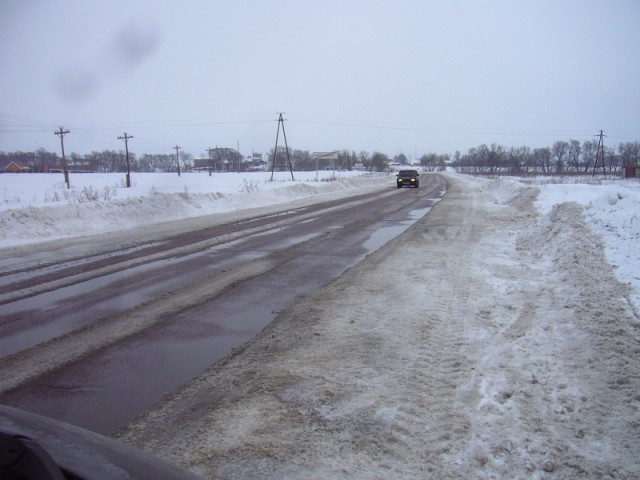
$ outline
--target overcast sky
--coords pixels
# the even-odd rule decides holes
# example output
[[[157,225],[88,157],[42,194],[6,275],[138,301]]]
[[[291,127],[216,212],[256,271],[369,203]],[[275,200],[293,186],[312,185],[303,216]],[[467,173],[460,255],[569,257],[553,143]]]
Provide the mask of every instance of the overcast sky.
[[[589,140],[603,128],[608,146],[640,139],[640,0],[589,1],[537,0],[480,1],[360,0],[168,1],[0,0],[0,151],[34,150],[40,147],[59,153],[60,139],[52,133],[61,125],[72,132],[65,136],[65,151],[81,153],[125,147],[117,138],[126,132],[134,137],[128,144],[134,153],[172,153],[175,144],[198,158],[208,147],[240,147],[241,153],[266,152],[275,144],[278,112],[285,112],[288,146],[311,151],[354,150],[381,151],[391,156],[403,152],[412,158],[429,152],[452,153],[483,144],[550,146],[555,140]]]

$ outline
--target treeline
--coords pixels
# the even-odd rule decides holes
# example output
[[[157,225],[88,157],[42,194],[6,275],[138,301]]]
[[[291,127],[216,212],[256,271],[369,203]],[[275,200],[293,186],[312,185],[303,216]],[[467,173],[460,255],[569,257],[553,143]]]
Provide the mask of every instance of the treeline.
[[[370,153],[366,151],[339,150],[326,155],[318,156],[308,150],[290,149],[288,157],[286,147],[278,147],[274,166],[274,148],[269,151],[264,162],[264,168],[269,169],[273,167],[279,171],[289,170],[289,163],[294,171],[309,171],[333,169],[338,170],[361,170],[381,172],[387,172],[392,165],[407,166],[412,164],[406,155],[401,153],[391,158],[386,154],[378,151]],[[444,169],[449,159],[449,155],[438,155],[433,153],[424,155],[414,165],[421,165],[423,169],[432,171]],[[217,164],[214,151],[213,160],[214,164]]]
[[[472,148],[465,154],[455,153],[452,164],[459,173],[485,173],[494,174],[503,173],[516,175],[531,173],[548,175],[555,174],[572,174],[589,173],[595,169],[600,173],[620,174],[624,168],[633,166],[637,169],[640,158],[640,142],[632,142],[620,143],[617,148],[605,147],[599,149],[599,142],[595,140],[589,140],[581,143],[577,140],[555,141],[552,146],[532,149],[525,146],[517,148],[513,147],[508,148],[494,143],[489,146],[485,144]]]
[[[264,159],[262,154],[255,154],[245,157],[236,150],[229,148],[214,148],[196,158],[189,153],[180,151],[178,155],[174,154],[148,154],[138,155],[129,151],[130,170],[134,172],[177,172],[179,162],[181,171],[208,170],[213,172],[269,170],[273,166],[274,149],[269,150]],[[285,147],[278,147],[275,165],[275,170],[289,170],[289,161],[294,171],[310,171],[331,169],[348,170],[387,171],[392,163],[400,165],[409,165],[409,160],[403,153],[391,158],[382,152],[374,152],[341,150],[319,158],[310,151],[290,148],[288,159]],[[95,172],[106,173],[127,171],[127,158],[124,150],[106,150],[83,155],[72,153],[65,156],[67,170],[73,172]],[[62,171],[64,167],[62,158],[56,153],[41,148],[33,152],[0,152],[0,165],[3,169],[12,162],[27,167],[29,172],[39,172]],[[418,162],[424,169],[433,170],[442,169],[450,157],[434,154],[426,154]]]
[[[391,158],[387,154],[380,152],[341,150],[320,158],[307,150],[290,149],[288,158],[285,147],[278,147],[275,163],[275,170],[289,170],[289,163],[294,171],[310,171],[331,169],[344,170],[388,171],[392,167],[414,166],[427,171],[438,171],[452,165],[460,173],[515,174],[565,174],[588,173],[594,168],[598,157],[598,172],[604,167],[607,173],[620,173],[623,168],[633,166],[637,169],[640,158],[640,141],[621,143],[616,148],[604,147],[598,156],[599,141],[589,140],[581,143],[577,140],[555,141],[552,146],[540,148],[520,147],[506,147],[498,144],[482,145],[472,148],[465,154],[456,151],[453,157],[433,153],[423,154],[419,159],[410,160],[403,152]],[[195,158],[190,153],[181,151],[177,154],[144,154],[139,156],[129,151],[130,170],[136,172],[177,172],[179,163],[181,171],[206,170],[212,172],[269,170],[273,166],[274,148],[265,155],[255,154],[245,157],[236,150],[229,148],[215,148]],[[127,162],[125,151],[106,150],[83,155],[72,153],[66,156],[67,169],[72,172],[127,172]],[[60,171],[64,168],[62,158],[56,153],[41,148],[33,152],[0,152],[0,166],[4,168],[12,162],[25,166],[31,172]]]
[[[125,150],[105,150],[99,152],[95,151],[84,155],[73,153],[65,156],[67,169],[73,172],[127,172],[127,162]],[[25,166],[32,172],[39,173],[64,170],[63,158],[56,153],[41,148],[33,152],[0,152],[0,164],[4,168],[12,162]],[[156,172],[177,171],[177,160],[176,154],[144,154],[137,157],[135,153],[129,152],[130,167],[132,171],[143,172]],[[179,157],[182,169],[193,164],[193,159],[191,154],[180,152]]]

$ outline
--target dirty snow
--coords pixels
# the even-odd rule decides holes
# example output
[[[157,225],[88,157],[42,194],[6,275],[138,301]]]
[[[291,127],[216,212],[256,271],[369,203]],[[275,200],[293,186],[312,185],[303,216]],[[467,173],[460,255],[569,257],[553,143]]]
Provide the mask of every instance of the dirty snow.
[[[449,174],[450,190],[425,218],[329,285],[282,313],[262,334],[159,404],[116,436],[209,478],[416,478],[640,478],[640,339],[639,330],[640,186],[636,181],[602,180],[587,184],[571,179],[485,179]],[[43,223],[37,198],[28,199],[6,185],[6,175],[0,177],[5,196],[2,245],[11,246],[32,235],[42,238],[65,235],[64,229]],[[359,178],[331,186],[303,182],[304,195],[331,197],[380,187],[393,177]],[[86,212],[78,202],[58,207],[89,224],[102,212],[123,211],[113,200],[102,200]],[[254,208],[253,195],[237,183],[228,194],[238,215],[244,205]],[[261,202],[289,201],[292,184],[283,183]],[[214,213],[221,198],[193,188],[193,195],[204,195],[200,210]],[[159,185],[137,198],[163,196]],[[165,193],[173,198],[183,196],[184,190]],[[95,222],[105,231],[111,222]]]

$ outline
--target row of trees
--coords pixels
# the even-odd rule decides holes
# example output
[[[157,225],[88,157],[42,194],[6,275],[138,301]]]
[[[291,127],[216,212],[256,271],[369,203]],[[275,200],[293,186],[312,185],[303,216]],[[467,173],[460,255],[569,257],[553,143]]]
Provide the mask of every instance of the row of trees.
[[[526,173],[555,174],[571,174],[592,172],[595,167],[599,172],[618,173],[625,167],[633,166],[637,168],[640,160],[640,142],[632,142],[620,143],[617,148],[605,147],[599,149],[599,141],[589,140],[582,143],[577,140],[555,141],[552,146],[532,149],[525,146],[517,148],[513,147],[509,148],[496,144],[488,146],[484,144],[469,150],[465,156],[456,151],[452,164],[459,171],[465,173],[486,173],[495,174],[499,173],[520,174]]]
[[[219,171],[245,171],[272,168],[275,149],[271,149],[264,161],[261,154],[255,154],[246,158],[235,149],[225,148],[214,148],[196,158],[186,152],[175,154],[145,154],[138,156],[129,151],[130,170],[136,172],[176,172],[179,160],[181,171],[200,170]],[[290,161],[293,169],[297,171],[314,171],[318,169],[340,169],[344,170],[363,169],[373,171],[386,171],[391,163],[410,164],[404,153],[391,159],[386,154],[379,152],[370,153],[365,151],[358,152],[346,150],[339,151],[331,156],[319,158],[307,150],[289,149],[288,160],[285,147],[278,147],[278,153],[276,157],[275,168],[279,170],[288,170]],[[125,151],[106,150],[99,152],[95,151],[85,155],[71,154],[66,156],[67,169],[72,172],[127,172],[127,164]],[[58,171],[63,169],[63,159],[57,154],[41,148],[33,152],[0,152],[0,165],[4,167],[13,162],[26,166],[32,172],[41,172]],[[436,169],[438,165],[444,165],[442,157],[434,154],[424,155],[420,162],[426,168]]]
[[[449,164],[462,173],[517,174],[535,173],[546,174],[587,173],[593,169],[598,157],[598,168],[602,168],[602,161],[609,173],[618,172],[624,167],[633,165],[637,167],[640,160],[640,142],[620,143],[617,148],[605,147],[601,150],[602,156],[598,156],[598,141],[589,140],[582,143],[577,140],[556,141],[551,147],[532,148],[526,146],[509,148],[498,144],[482,145],[469,149],[466,155],[456,151],[453,157],[433,153],[425,154],[412,163],[403,152],[391,158],[381,152],[374,152],[342,150],[321,158],[306,150],[290,149],[288,159],[285,147],[278,147],[275,163],[276,170],[288,170],[290,162],[294,171],[313,171],[320,169],[387,171],[393,165],[402,166],[418,166],[427,171],[443,170]],[[229,148],[215,148],[197,158],[187,152],[181,151],[177,154],[145,154],[138,156],[129,152],[130,170],[140,172],[176,172],[180,161],[180,170],[239,171],[266,169],[272,168],[275,151],[271,149],[264,160],[260,153],[246,158],[236,150]],[[73,172],[127,172],[126,156],[124,151],[106,150],[83,155],[72,153],[67,156],[67,169]],[[32,172],[62,171],[62,159],[57,154],[41,148],[33,152],[0,152],[0,166],[5,167],[12,161],[25,166]]]
[[[85,155],[81,155],[74,153],[66,156],[68,170],[75,172],[127,172],[127,162],[124,150],[105,150],[99,152],[95,151]],[[56,153],[41,148],[33,152],[0,152],[0,165],[5,166],[13,162],[26,166],[32,172],[40,172],[57,171],[63,169],[63,159]],[[177,171],[177,159],[175,154],[144,154],[138,157],[135,153],[129,152],[129,158],[131,170],[140,172]],[[179,156],[182,169],[193,163],[193,158],[189,153],[180,152]]]
[[[449,155],[440,155],[433,153],[423,155],[416,163],[412,163],[406,155],[401,153],[391,158],[383,152],[375,152],[371,153],[364,151],[357,152],[348,150],[335,151],[333,156],[317,157],[308,151],[292,149],[289,153],[289,159],[294,170],[299,171],[313,171],[317,169],[360,170],[384,172],[389,170],[393,166],[421,166],[423,170],[434,171],[444,169],[450,159]],[[277,170],[285,170],[289,167],[285,147],[278,147],[278,152],[275,164]],[[272,148],[268,155],[268,165],[273,165],[274,150]]]

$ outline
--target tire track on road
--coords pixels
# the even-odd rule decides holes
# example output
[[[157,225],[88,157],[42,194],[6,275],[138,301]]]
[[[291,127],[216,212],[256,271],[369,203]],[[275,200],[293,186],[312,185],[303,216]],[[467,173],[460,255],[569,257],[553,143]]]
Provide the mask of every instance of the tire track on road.
[[[195,240],[191,242],[177,241],[172,242],[167,239],[155,244],[153,248],[125,248],[131,252],[120,255],[114,255],[120,251],[103,252],[99,257],[108,257],[97,260],[92,260],[82,268],[76,267],[64,268],[65,263],[78,261],[77,258],[67,259],[59,263],[50,263],[44,266],[48,268],[56,266],[59,271],[28,281],[21,281],[0,287],[0,305],[5,304],[93,279],[154,262],[175,257],[184,256],[247,237],[311,219],[315,217],[349,209],[370,202],[374,199],[381,199],[393,195],[395,191],[382,191],[364,198],[358,197],[352,200],[345,200],[338,204],[334,201],[315,206],[308,211],[304,209],[291,213],[288,209],[286,218],[281,218],[277,215],[267,217],[268,221],[252,227],[251,222],[258,220],[262,217],[246,220],[214,229],[205,229],[196,233]],[[22,266],[19,270],[2,272],[2,276],[42,269],[43,265],[39,264],[28,268]],[[202,239],[203,233],[210,232],[211,237]],[[187,234],[175,236],[174,240],[187,236]],[[219,229],[222,233],[217,233]]]
[[[213,298],[236,283],[248,278],[262,274],[287,261],[287,258],[272,256],[247,263],[222,275],[216,273],[198,285],[189,285],[175,292],[160,297],[117,315],[101,319],[95,323],[40,344],[0,360],[0,392],[5,392],[31,380],[76,361],[89,354],[93,354],[114,343],[163,322],[170,316],[183,310]]]

